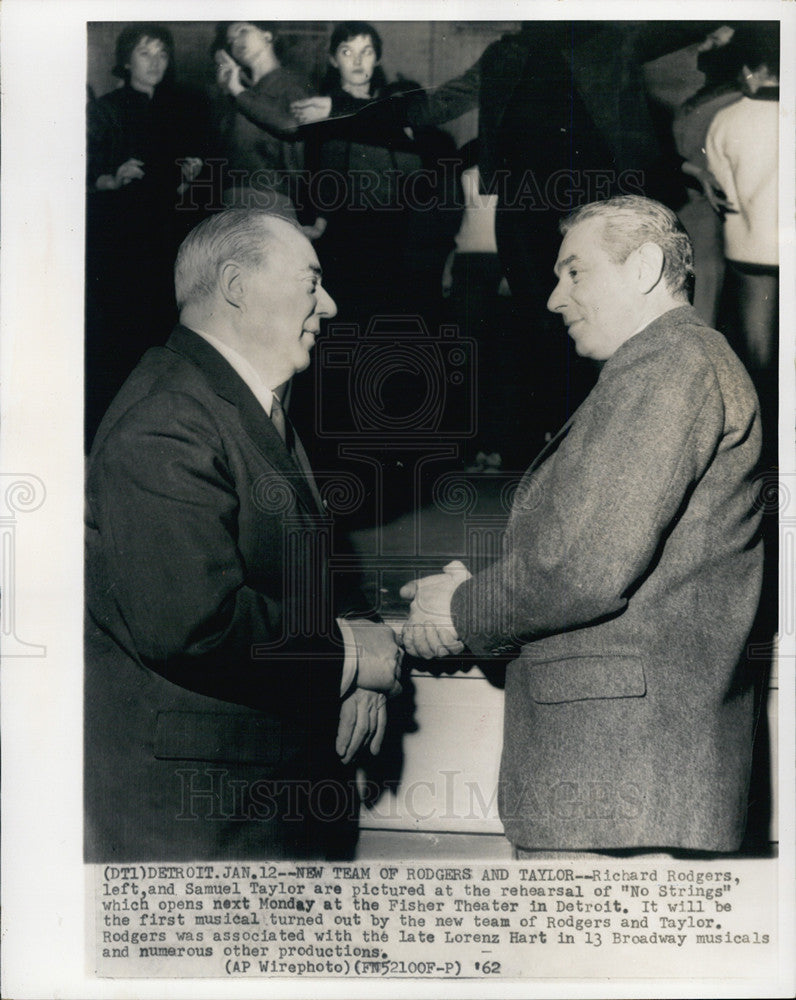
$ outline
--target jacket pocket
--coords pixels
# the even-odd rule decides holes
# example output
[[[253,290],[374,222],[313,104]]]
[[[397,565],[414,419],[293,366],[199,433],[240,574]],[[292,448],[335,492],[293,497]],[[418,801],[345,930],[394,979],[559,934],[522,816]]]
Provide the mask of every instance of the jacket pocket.
[[[273,763],[279,761],[281,754],[281,726],[277,720],[246,713],[209,713],[164,711],[157,714],[154,743],[154,756],[159,759],[172,759],[243,763]]]
[[[582,700],[639,697],[646,695],[646,681],[642,663],[636,656],[580,656],[542,662],[520,661],[522,668],[528,671],[528,689],[534,701],[545,704],[562,703]]]

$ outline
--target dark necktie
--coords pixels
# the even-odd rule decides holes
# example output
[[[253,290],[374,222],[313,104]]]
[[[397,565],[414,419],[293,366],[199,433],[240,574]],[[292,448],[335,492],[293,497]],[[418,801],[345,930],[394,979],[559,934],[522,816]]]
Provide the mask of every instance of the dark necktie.
[[[295,433],[291,422],[285,412],[278,394],[274,392],[272,401],[271,416],[272,423],[282,439],[291,457],[304,474],[318,505],[324,510],[325,506],[318,490],[308,458],[300,441]]]
[[[272,398],[271,419],[272,423],[282,439],[292,456],[294,447],[294,436],[292,431],[292,427],[288,421],[280,399],[278,395],[274,393]]]

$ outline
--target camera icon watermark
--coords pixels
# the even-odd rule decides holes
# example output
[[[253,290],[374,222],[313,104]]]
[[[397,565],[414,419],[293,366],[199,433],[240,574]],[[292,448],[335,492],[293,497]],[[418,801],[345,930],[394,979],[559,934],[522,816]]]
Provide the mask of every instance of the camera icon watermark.
[[[458,440],[472,436],[477,428],[476,385],[477,350],[475,341],[463,336],[456,325],[444,325],[432,334],[420,316],[386,316],[375,316],[363,331],[358,325],[332,324],[326,337],[318,344],[315,366],[317,411],[316,428],[319,437],[341,441],[401,443],[435,440]]]

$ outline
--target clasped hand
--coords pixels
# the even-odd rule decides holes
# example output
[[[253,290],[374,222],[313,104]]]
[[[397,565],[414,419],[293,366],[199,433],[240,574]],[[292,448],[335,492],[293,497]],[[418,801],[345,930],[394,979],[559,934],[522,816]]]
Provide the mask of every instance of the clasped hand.
[[[461,653],[464,649],[453,624],[450,607],[453,593],[459,585],[472,575],[460,561],[455,560],[445,566],[442,573],[413,580],[403,586],[400,591],[401,597],[412,601],[407,622],[403,627],[401,640],[406,651],[419,658],[428,659]]]
[[[386,700],[402,692],[399,680],[403,651],[397,642],[392,629],[386,624],[362,620],[348,620],[348,624],[354,635],[357,652],[357,674],[354,689],[343,699],[336,741],[336,751],[345,765],[349,763],[361,746],[369,742],[372,755],[379,754],[386,728]]]

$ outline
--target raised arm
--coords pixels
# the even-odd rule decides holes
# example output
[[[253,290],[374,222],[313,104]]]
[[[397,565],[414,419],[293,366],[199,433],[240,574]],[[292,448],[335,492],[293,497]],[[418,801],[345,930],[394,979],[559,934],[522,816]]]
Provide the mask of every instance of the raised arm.
[[[216,53],[217,79],[220,87],[233,98],[237,107],[246,117],[265,130],[286,136],[293,135],[299,127],[299,122],[291,110],[291,104],[307,96],[307,89],[296,76],[287,72],[280,72],[279,86],[269,87],[248,87],[243,83],[241,67],[223,49]]]

